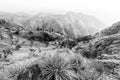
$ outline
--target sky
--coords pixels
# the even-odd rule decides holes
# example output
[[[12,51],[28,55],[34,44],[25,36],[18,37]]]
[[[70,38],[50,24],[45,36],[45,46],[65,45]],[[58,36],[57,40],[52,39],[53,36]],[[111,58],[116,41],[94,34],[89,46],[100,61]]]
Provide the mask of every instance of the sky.
[[[43,12],[47,12],[60,13],[71,12],[75,12],[79,13],[80,12],[86,14],[95,16],[99,19],[105,24],[108,26],[109,26],[116,22],[120,21],[120,0],[0,0],[0,12],[10,12],[14,13],[19,12],[23,12],[31,14],[35,14]]]

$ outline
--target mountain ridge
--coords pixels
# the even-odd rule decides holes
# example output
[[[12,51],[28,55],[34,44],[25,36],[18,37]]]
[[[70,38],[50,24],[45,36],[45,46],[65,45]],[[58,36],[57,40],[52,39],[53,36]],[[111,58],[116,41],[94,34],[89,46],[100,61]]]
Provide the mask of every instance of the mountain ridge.
[[[7,20],[8,20],[13,23],[23,26],[23,27],[28,29],[31,30],[36,30],[37,28],[41,28],[45,30],[47,30],[51,32],[52,31],[66,35],[69,37],[73,38],[77,38],[83,36],[91,34],[94,34],[99,31],[105,26],[100,20],[93,16],[88,15],[81,13],[67,12],[69,13],[63,14],[41,13],[34,15],[28,15],[27,17],[26,13],[24,17],[24,13],[20,15],[16,13],[15,13],[16,15],[12,14],[14,15],[10,14],[11,15],[13,16],[4,16],[2,17],[6,19]]]

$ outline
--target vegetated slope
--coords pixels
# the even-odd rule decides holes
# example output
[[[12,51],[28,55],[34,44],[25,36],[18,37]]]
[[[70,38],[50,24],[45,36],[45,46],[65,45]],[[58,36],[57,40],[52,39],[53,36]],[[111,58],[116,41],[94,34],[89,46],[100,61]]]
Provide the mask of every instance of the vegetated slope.
[[[81,14],[77,14],[71,13],[67,13],[69,14],[61,15],[41,14],[35,16],[31,18],[27,18],[27,20],[23,18],[23,22],[22,22],[18,20],[18,23],[14,21],[15,19],[12,21],[3,18],[0,20],[1,24],[1,32],[3,28],[5,34],[9,36],[7,37],[3,36],[2,41],[6,41],[6,39],[10,39],[6,42],[10,42],[9,47],[10,45],[13,49],[11,55],[4,60],[8,59],[7,62],[3,62],[2,66],[0,66],[0,71],[3,73],[0,73],[0,79],[4,80],[54,80],[58,79],[63,80],[103,80],[114,80],[109,77],[107,73],[112,74],[111,68],[112,69],[116,68],[115,69],[117,70],[116,65],[114,62],[109,61],[109,62],[102,60],[100,60],[104,58],[99,57],[99,51],[98,47],[95,47],[96,43],[97,42],[101,44],[102,44],[102,41],[104,45],[108,47],[107,45],[113,45],[113,43],[107,43],[102,40],[104,38],[98,40],[98,38],[95,39],[90,35],[87,34],[92,34],[97,31],[96,28],[97,30],[96,26],[99,24],[99,20],[97,25],[96,18],[95,21],[88,16]],[[74,39],[69,39],[72,38],[76,38],[79,37],[79,39],[75,40],[75,45],[76,47],[76,42],[83,45],[83,49],[73,50]],[[56,43],[52,45],[52,48],[48,43],[48,46],[42,46],[41,40],[48,42],[51,40],[54,40],[50,42]],[[69,46],[68,48],[63,44],[69,44],[73,46],[69,50]],[[63,41],[62,45],[56,44],[62,41],[63,39]],[[118,73],[115,73],[118,75],[114,78],[119,78]],[[103,51],[105,47],[99,50]],[[57,47],[59,46],[65,46],[63,47]],[[33,45],[30,44],[33,43]],[[12,33],[12,38],[11,36]],[[99,40],[101,41],[100,43]],[[97,51],[98,53],[95,52]]]
[[[120,22],[117,22],[115,23],[111,26],[104,29],[96,34],[96,38],[98,35],[98,37],[107,36],[111,35],[118,34],[120,33]]]
[[[120,78],[120,67],[119,69],[120,65],[120,39],[119,26],[120,28],[119,22],[116,23],[112,25],[112,26],[105,29],[98,33],[97,34],[96,38],[90,41],[90,42],[84,50],[83,48],[82,54],[83,56],[94,60],[100,64],[102,63],[102,64],[107,71],[105,71],[105,75],[110,78],[111,76],[112,80],[119,80]]]
[[[104,27],[103,23],[96,18],[92,16],[85,15],[80,13],[68,13],[64,15],[60,15],[46,14],[42,13],[44,14],[41,13],[41,14],[36,15],[32,17],[33,18],[27,20],[24,24],[26,27],[27,28],[31,29],[32,30],[38,29],[38,28],[52,32],[52,31],[55,32],[63,34],[69,36],[67,37],[75,38],[86,35],[93,34],[100,30],[102,26],[103,27]]]
[[[70,12],[65,14],[64,15],[60,14],[56,15],[57,14],[42,13],[34,16],[28,15],[24,13],[20,14],[22,13],[17,14],[19,13],[14,14],[10,13],[2,13],[0,14],[0,18],[10,23],[11,27],[10,26],[8,26],[12,29],[16,27],[17,27],[17,31],[18,33],[18,29],[21,34],[25,34],[21,32],[35,31],[43,31],[54,32],[65,36],[71,38],[76,38],[87,35],[96,33],[97,32],[101,30],[105,25],[99,20],[96,17],[87,15],[80,13],[76,13]]]
[[[94,58],[105,59],[115,59],[119,60],[120,57],[119,56],[120,47],[119,49],[120,45],[120,34],[113,34],[115,35],[106,36],[99,38],[97,38],[90,42],[89,47],[91,51],[91,56],[92,54]]]

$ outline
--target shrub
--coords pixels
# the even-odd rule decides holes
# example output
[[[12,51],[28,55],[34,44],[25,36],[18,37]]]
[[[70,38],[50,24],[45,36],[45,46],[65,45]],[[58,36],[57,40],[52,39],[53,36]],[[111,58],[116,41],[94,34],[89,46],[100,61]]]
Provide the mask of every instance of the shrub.
[[[38,64],[33,64],[32,66],[28,67],[20,72],[18,76],[17,75],[17,80],[37,80],[37,76],[41,73],[41,70]]]
[[[76,79],[79,80],[77,76],[74,71],[73,71],[71,66],[69,62],[68,62],[62,57],[58,54],[56,54],[54,55],[50,57],[50,56],[46,58],[43,62],[41,67],[42,73],[43,74],[40,74],[39,78],[42,80],[72,80]]]

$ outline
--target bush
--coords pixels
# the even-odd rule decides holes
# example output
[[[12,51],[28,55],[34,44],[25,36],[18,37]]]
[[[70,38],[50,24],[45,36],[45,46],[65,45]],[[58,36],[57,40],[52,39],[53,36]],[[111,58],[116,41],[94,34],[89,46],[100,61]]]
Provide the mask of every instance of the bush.
[[[77,75],[75,75],[74,71],[71,70],[72,67],[71,66],[69,62],[65,61],[65,59],[59,55],[57,54],[53,55],[55,56],[48,57],[44,60],[41,67],[42,73],[39,78],[42,80],[57,80],[55,79],[59,80],[57,79],[64,80],[74,80],[76,78],[78,80],[77,77],[78,79]]]

